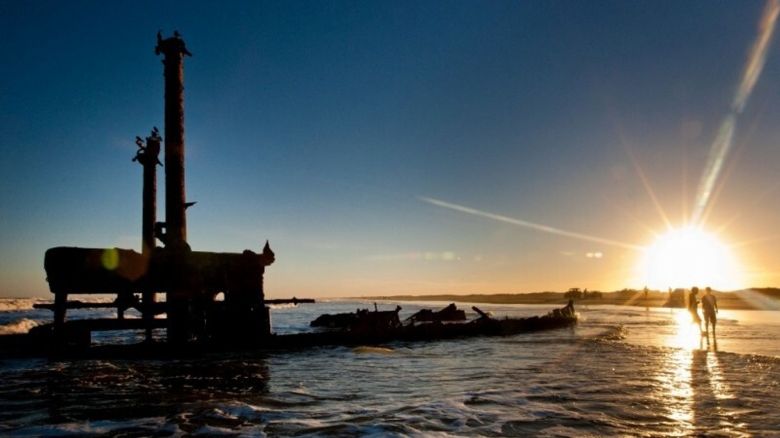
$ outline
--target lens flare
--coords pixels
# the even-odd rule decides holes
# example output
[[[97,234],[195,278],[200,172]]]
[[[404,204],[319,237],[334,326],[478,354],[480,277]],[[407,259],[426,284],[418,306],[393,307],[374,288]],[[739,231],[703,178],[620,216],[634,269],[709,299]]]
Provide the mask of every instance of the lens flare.
[[[759,24],[758,34],[745,64],[741,80],[734,95],[730,109],[728,113],[722,122],[717,135],[711,146],[707,163],[702,174],[699,184],[693,214],[693,223],[700,223],[708,205],[729,151],[732,145],[738,116],[743,110],[762,72],[780,9],[780,0],[769,0],[766,5]]]
[[[119,263],[119,251],[115,248],[110,248],[105,250],[104,250],[101,256],[101,262],[103,267],[107,270],[114,270],[118,267]]]

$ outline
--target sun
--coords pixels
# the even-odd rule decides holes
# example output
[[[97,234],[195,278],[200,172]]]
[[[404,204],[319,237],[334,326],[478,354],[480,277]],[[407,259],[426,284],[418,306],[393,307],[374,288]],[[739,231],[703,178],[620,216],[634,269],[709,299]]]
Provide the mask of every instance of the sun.
[[[698,227],[686,227],[671,230],[657,237],[656,241],[643,249],[641,259],[638,265],[638,273],[642,284],[653,289],[662,290],[669,288],[684,288],[709,286],[721,290],[733,290],[743,287],[742,270],[731,250],[712,234]]]

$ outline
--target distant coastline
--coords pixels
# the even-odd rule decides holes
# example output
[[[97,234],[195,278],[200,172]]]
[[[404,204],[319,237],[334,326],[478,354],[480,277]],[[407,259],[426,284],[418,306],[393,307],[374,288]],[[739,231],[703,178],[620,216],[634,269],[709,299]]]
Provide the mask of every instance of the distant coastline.
[[[603,305],[619,305],[649,307],[665,307],[680,308],[685,307],[685,293],[681,290],[676,290],[671,292],[649,291],[627,289],[622,291],[608,292],[593,292],[574,290],[567,292],[545,292],[502,294],[472,294],[460,295],[450,294],[416,295],[365,296],[356,298],[362,299],[392,301],[422,301],[467,302],[493,304],[540,304],[563,305],[572,297],[576,304]],[[780,288],[757,288],[726,292],[713,292],[717,298],[719,308],[723,309],[744,310],[780,310]]]

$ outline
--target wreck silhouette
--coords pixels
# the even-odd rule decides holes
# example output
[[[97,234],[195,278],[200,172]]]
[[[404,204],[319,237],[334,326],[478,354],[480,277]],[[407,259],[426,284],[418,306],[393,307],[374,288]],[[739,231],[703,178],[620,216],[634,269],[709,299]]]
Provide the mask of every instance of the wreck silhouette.
[[[400,306],[393,311],[359,310],[353,314],[326,315],[311,324],[335,328],[331,330],[277,336],[271,332],[268,304],[293,303],[312,303],[311,299],[265,299],[263,283],[265,268],[275,262],[275,255],[267,240],[260,253],[247,249],[239,253],[193,251],[187,241],[187,209],[196,203],[187,200],[185,195],[184,58],[192,56],[178,31],[172,37],[164,38],[158,32],[155,53],[163,56],[165,88],[164,140],[155,126],[146,138],[136,137],[137,152],[133,160],[143,167],[141,252],[118,248],[54,247],[45,252],[44,266],[50,290],[54,295],[54,303],[35,306],[53,311],[53,323],[35,327],[28,334],[0,336],[0,351],[6,354],[27,355],[62,355],[108,357],[114,355],[137,357],[244,348],[296,348],[321,345],[350,345],[373,344],[398,340],[428,340],[467,336],[502,335],[570,326],[578,320],[572,304],[539,317],[512,319],[496,319],[476,308],[478,319],[465,323],[465,313],[453,304],[438,312],[420,312],[404,324],[399,319]],[[146,341],[135,345],[91,346],[92,332],[101,330],[144,330]],[[67,320],[67,309],[115,307],[117,318]],[[165,222],[156,219],[157,169],[161,164],[165,171]],[[115,299],[109,303],[89,303],[67,300],[71,294],[111,294]],[[131,308],[139,310],[142,318],[125,318],[125,311]],[[153,338],[153,329],[165,329],[166,336],[161,342]],[[157,294],[165,294],[165,301],[157,302]],[[164,164],[158,157],[164,145]]]

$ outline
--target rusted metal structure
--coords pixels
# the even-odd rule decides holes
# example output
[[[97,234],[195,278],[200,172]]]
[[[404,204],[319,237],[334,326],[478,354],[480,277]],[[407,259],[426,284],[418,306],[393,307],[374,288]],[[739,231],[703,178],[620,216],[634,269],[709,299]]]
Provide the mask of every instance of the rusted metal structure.
[[[165,179],[166,213],[164,222],[156,222],[156,175],[162,139],[155,127],[146,139],[135,137],[139,149],[134,159],[143,166],[142,251],[114,248],[55,247],[46,252],[44,264],[50,289],[55,297],[54,303],[35,306],[54,311],[54,323],[35,327],[28,334],[0,335],[0,355],[36,356],[49,354],[84,357],[155,357],[181,353],[243,349],[279,349],[329,345],[367,345],[395,341],[427,341],[458,337],[499,336],[569,327],[578,321],[572,303],[539,317],[495,319],[474,306],[479,318],[465,322],[465,313],[453,304],[438,312],[422,311],[402,324],[399,316],[400,306],[391,311],[359,310],[353,314],[323,315],[311,324],[332,330],[280,335],[271,333],[268,304],[314,302],[306,299],[266,300],[263,285],[264,269],[276,260],[267,240],[261,252],[223,253],[192,251],[187,241],[186,208],[193,203],[185,202],[183,98],[183,57],[191,55],[177,32],[170,38],[158,37],[156,52],[164,56],[165,90]],[[147,341],[153,341],[153,329],[166,329],[166,343],[146,342],[141,344],[90,347],[91,333],[96,330],[129,330],[146,330]],[[66,316],[68,308],[99,308],[116,307],[117,318],[67,321]],[[111,294],[116,298],[110,304],[67,300],[70,294]],[[124,311],[133,307],[142,313],[142,318],[124,318]],[[165,294],[165,301],[156,302],[156,294]]]
[[[187,246],[185,196],[184,153],[184,105],[183,64],[184,56],[192,56],[186,47],[184,42],[176,32],[173,37],[165,39],[158,33],[155,53],[164,55],[165,101],[164,115],[165,119],[165,144],[166,220],[164,225],[165,233],[159,237],[168,247],[177,248]]]
[[[171,275],[176,276],[167,295],[168,308],[167,316],[170,321],[168,328],[168,338],[178,342],[185,341],[190,333],[193,316],[189,313],[202,311],[194,306],[192,292],[188,287],[186,258],[189,251],[186,228],[184,157],[184,109],[183,62],[185,56],[192,56],[177,31],[171,38],[163,39],[158,31],[155,53],[163,56],[165,106],[164,110],[165,126],[165,181],[166,211],[165,222],[158,227],[160,239],[170,251],[169,259],[172,264]]]
[[[166,328],[166,341],[179,344],[195,341],[241,342],[260,343],[270,335],[270,323],[263,290],[263,278],[265,267],[273,263],[276,258],[267,241],[261,253],[246,250],[241,253],[217,253],[192,251],[187,241],[186,208],[195,203],[187,203],[185,196],[185,167],[183,59],[191,55],[181,37],[176,31],[172,37],[164,38],[158,33],[155,53],[163,56],[165,88],[164,160],[165,178],[165,222],[156,222],[156,167],[160,164],[161,138],[156,128],[144,139],[135,137],[139,149],[134,159],[143,166],[142,252],[115,248],[90,248],[58,247],[47,250],[44,263],[50,290],[55,294],[54,313],[53,336],[62,344],[88,344],[92,330],[131,329],[144,329],[148,340],[152,340],[152,329]],[[112,294],[117,298],[109,306],[117,308],[117,318],[105,320],[66,321],[67,308],[83,307],[80,301],[68,301],[68,294]],[[124,318],[124,311],[132,306],[143,314],[141,319]],[[166,301],[158,303],[155,296],[164,292]],[[215,300],[219,293],[225,294],[223,302]],[[164,243],[163,247],[157,247],[156,240]],[[166,313],[166,318],[155,317]]]
[[[151,258],[156,245],[155,236],[156,214],[156,194],[157,187],[156,166],[162,164],[159,160],[161,139],[157,128],[155,127],[145,141],[136,136],[136,143],[139,149],[133,161],[139,162],[143,167],[142,210],[142,256],[148,262]],[[152,286],[147,284],[142,292],[143,316],[146,321],[146,340],[152,340],[152,325],[154,317],[154,311],[153,307],[156,300],[156,294]]]

